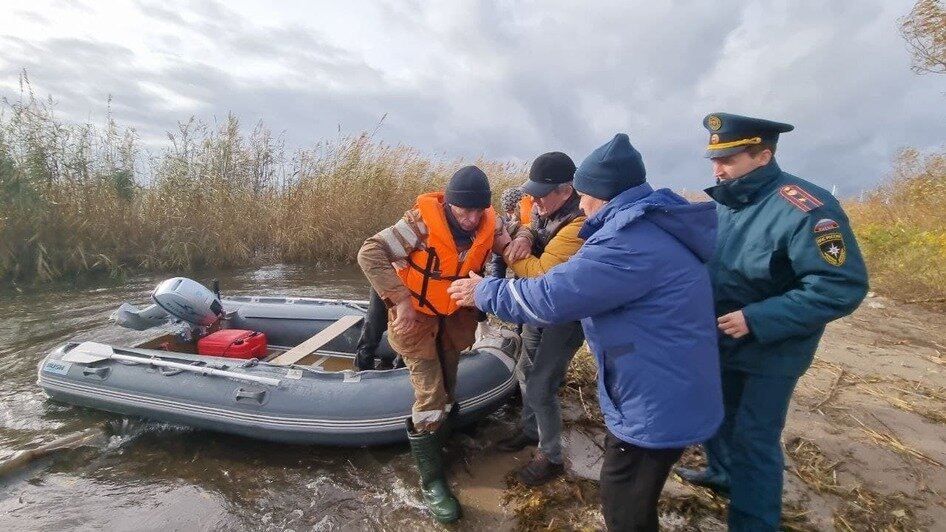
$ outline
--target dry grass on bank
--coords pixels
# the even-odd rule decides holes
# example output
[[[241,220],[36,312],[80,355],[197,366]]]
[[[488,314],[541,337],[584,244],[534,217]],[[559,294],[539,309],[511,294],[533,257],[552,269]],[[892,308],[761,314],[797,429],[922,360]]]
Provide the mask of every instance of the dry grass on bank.
[[[586,343],[575,355],[570,364],[561,393],[563,398],[571,398],[581,405],[584,413],[576,422],[589,424],[599,427],[603,425],[604,419],[598,402],[597,389],[597,367],[595,359],[588,349]]]
[[[511,473],[507,478],[507,488],[503,495],[503,504],[512,510],[516,516],[517,530],[521,531],[560,530],[598,530],[602,521],[599,504],[600,496],[597,482],[568,476],[560,477],[540,487],[529,487],[522,484]]]
[[[478,164],[490,176],[497,200],[503,188],[521,183],[525,174],[521,166],[481,161],[433,160],[408,147],[385,145],[368,135],[345,137],[290,151],[260,123],[247,133],[232,115],[216,128],[192,119],[168,135],[167,145],[157,154],[144,154],[133,130],[121,130],[110,118],[104,128],[68,125],[56,119],[50,103],[35,99],[25,78],[20,99],[0,106],[0,283],[43,282],[89,272],[106,272],[117,277],[136,270],[188,271],[200,267],[232,267],[267,262],[353,261],[362,240],[398,219],[420,193],[441,189],[451,174],[463,164]]]
[[[122,129],[109,118],[103,127],[69,125],[55,118],[51,103],[35,99],[24,76],[20,99],[0,105],[0,283],[43,282],[89,272],[107,272],[116,277],[137,270],[187,271],[203,267],[230,267],[269,262],[352,261],[363,239],[396,220],[421,192],[439,189],[457,167],[471,162],[434,160],[409,147],[385,145],[368,135],[340,138],[292,151],[260,123],[247,132],[232,115],[216,127],[190,119],[168,135],[167,145],[156,154],[144,154],[133,130]],[[890,181],[859,200],[845,203],[868,265],[874,290],[898,300],[946,305],[946,151],[926,155],[909,149],[898,155]],[[473,160],[489,174],[497,197],[504,188],[520,184],[525,177],[524,166]]]
[[[881,495],[859,484],[852,486],[843,486],[838,480],[835,470],[841,462],[830,462],[815,442],[802,438],[796,438],[786,443],[786,451],[794,464],[789,470],[817,493],[837,496],[841,502],[841,506],[834,513],[834,525],[837,530],[852,532],[856,530],[883,531],[907,531],[920,529],[920,524],[917,520],[908,497],[902,493],[891,495]]]
[[[930,154],[923,154],[911,149],[902,151],[895,162],[891,180],[859,201],[847,202],[845,205],[869,269],[872,288],[888,297],[902,301],[941,304],[946,303],[946,197],[946,150]]]

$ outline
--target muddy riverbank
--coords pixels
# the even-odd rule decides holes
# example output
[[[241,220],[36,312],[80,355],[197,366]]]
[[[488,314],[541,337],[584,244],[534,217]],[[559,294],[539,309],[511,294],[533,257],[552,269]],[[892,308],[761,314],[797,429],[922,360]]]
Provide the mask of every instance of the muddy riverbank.
[[[783,527],[789,530],[936,530],[946,522],[946,317],[941,313],[872,296],[854,314],[829,325],[814,365],[797,385],[783,439],[786,455]],[[541,489],[525,489],[512,483],[505,493],[505,509],[515,517],[513,528],[524,530],[565,529],[594,530],[603,527],[598,504],[596,476],[600,468],[601,444],[600,425],[596,424],[592,393],[584,391],[583,400],[574,393],[575,381],[565,395],[569,420],[568,442],[569,476]],[[671,476],[661,499],[661,521],[664,531],[725,531],[725,500],[713,496],[708,490],[694,488]],[[703,458],[693,449],[682,460],[699,465]]]

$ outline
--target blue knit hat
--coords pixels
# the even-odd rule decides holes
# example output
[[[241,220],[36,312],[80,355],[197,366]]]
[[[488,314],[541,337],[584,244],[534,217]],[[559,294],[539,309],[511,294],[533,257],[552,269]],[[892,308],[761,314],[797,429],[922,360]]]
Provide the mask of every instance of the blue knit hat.
[[[646,172],[641,155],[631,144],[628,135],[619,132],[612,140],[598,148],[585,158],[575,173],[573,184],[575,189],[580,193],[604,200],[610,200],[624,191],[645,183]]]

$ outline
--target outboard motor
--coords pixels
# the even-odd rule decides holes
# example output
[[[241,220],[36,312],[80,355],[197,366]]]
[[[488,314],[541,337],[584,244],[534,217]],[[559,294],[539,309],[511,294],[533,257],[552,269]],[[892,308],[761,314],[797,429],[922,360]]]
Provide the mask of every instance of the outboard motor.
[[[172,316],[196,327],[207,327],[212,325],[223,316],[223,307],[218,296],[196,281],[181,277],[176,277],[162,282],[153,290],[151,296],[154,304],[142,310],[128,303],[123,303],[111,317],[115,322],[124,327],[139,330],[144,330],[166,323]]]
[[[177,277],[162,282],[154,290],[151,295],[153,301],[168,313],[190,324],[205,327],[212,325],[223,316],[223,305],[215,294],[201,284],[188,278]]]

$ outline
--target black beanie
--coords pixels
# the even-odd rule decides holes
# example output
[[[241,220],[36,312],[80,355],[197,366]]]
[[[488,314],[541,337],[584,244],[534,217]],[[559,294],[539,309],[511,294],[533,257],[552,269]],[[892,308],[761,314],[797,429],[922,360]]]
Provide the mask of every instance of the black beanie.
[[[446,203],[462,208],[485,209],[491,205],[491,191],[486,174],[476,166],[466,166],[454,173],[446,187],[445,196]]]

